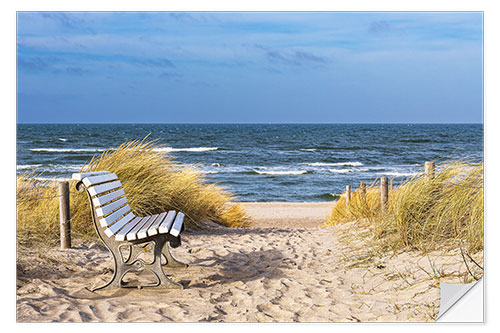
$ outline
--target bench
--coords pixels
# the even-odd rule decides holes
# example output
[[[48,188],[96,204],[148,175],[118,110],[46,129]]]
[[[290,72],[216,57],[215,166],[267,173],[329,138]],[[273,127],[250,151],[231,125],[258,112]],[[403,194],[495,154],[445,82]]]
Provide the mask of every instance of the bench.
[[[157,282],[134,287],[183,288],[182,284],[170,280],[165,274],[162,267],[173,268],[187,267],[188,265],[176,260],[170,252],[170,247],[175,248],[181,244],[181,234],[184,229],[184,213],[173,210],[150,216],[136,217],[131,211],[121,183],[116,174],[106,171],[97,171],[99,172],[76,173],[72,175],[72,179],[77,181],[76,186],[77,191],[81,192],[86,191],[89,198],[92,218],[95,229],[99,237],[111,253],[114,261],[114,273],[112,279],[104,285],[91,290],[112,289],[124,287],[129,287],[122,279],[129,272],[138,272],[146,270],[152,273],[157,278]],[[139,257],[145,253],[152,253],[153,257],[149,262]]]

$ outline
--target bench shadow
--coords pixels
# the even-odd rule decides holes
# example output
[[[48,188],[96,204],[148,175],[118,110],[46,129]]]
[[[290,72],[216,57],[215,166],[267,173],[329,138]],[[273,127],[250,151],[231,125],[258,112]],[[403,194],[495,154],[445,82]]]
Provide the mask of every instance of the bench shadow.
[[[270,279],[276,279],[284,276],[284,269],[293,267],[293,262],[287,258],[284,258],[281,252],[275,249],[269,250],[253,250],[247,251],[231,252],[226,255],[214,255],[201,259],[197,259],[192,262],[188,270],[196,267],[200,268],[199,278],[193,283],[189,284],[188,288],[208,288],[220,284],[225,284],[239,281],[244,283],[265,278]],[[204,268],[209,268],[207,276],[203,274]]]

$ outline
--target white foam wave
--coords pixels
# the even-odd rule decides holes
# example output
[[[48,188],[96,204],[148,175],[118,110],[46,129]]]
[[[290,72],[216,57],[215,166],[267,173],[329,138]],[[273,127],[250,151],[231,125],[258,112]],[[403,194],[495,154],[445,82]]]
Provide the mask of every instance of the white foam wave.
[[[17,165],[17,170],[39,169],[40,170],[52,172],[69,171],[80,171],[82,167],[82,165],[51,165],[53,164],[46,165],[38,164],[35,164],[31,165]]]
[[[351,169],[328,169],[329,172],[334,173],[344,174],[349,173],[354,171]]]
[[[302,165],[315,166],[353,166],[351,167],[363,166],[363,163],[355,161],[353,162],[347,162],[329,163],[322,162],[306,163],[301,163]]]
[[[66,142],[68,140],[64,138],[58,138],[59,142],[60,141]]]
[[[101,152],[105,151],[105,149],[95,148],[32,148],[31,151],[36,152]]]
[[[165,152],[180,152],[184,151],[189,152],[197,152],[214,151],[220,149],[217,147],[203,147],[183,148],[178,148],[168,147],[164,147],[162,148],[155,148],[154,151]]]
[[[270,171],[254,170],[255,173],[266,175],[298,175],[305,174],[309,171],[305,170],[295,170],[277,171]]]
[[[300,151],[311,152],[316,151],[316,149],[312,148],[305,148],[303,149],[299,149]]]
[[[39,167],[43,165],[39,164],[34,164],[32,165],[17,165],[16,169],[18,170],[22,170],[38,168]]]
[[[71,177],[36,177],[33,179],[40,181],[70,181],[71,179]]]
[[[204,174],[215,174],[219,173],[217,171],[203,170],[197,170],[200,172]]]

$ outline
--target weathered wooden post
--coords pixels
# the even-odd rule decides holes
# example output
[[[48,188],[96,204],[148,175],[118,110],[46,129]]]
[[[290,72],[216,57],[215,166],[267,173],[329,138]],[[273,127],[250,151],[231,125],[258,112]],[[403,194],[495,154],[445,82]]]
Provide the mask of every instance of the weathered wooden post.
[[[386,177],[381,177],[380,187],[381,199],[381,208],[384,212],[388,201],[388,178]]]
[[[71,248],[71,238],[70,215],[69,187],[69,181],[63,181],[58,184],[59,195],[60,225],[60,243],[61,249],[66,249]]]
[[[425,162],[424,167],[425,174],[428,178],[432,178],[434,174],[435,168],[435,163],[433,162]]]
[[[360,182],[360,194],[363,200],[367,199],[366,198],[366,183],[364,182]]]
[[[346,206],[348,209],[351,198],[351,187],[350,185],[346,185]]]

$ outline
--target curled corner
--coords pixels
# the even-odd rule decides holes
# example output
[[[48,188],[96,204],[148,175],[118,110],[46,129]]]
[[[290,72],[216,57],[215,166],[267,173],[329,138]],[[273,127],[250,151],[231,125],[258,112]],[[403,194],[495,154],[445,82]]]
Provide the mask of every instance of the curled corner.
[[[441,322],[483,322],[483,280],[482,278],[475,282],[467,284],[452,284],[442,283],[440,284],[441,292],[440,310],[436,321]]]

